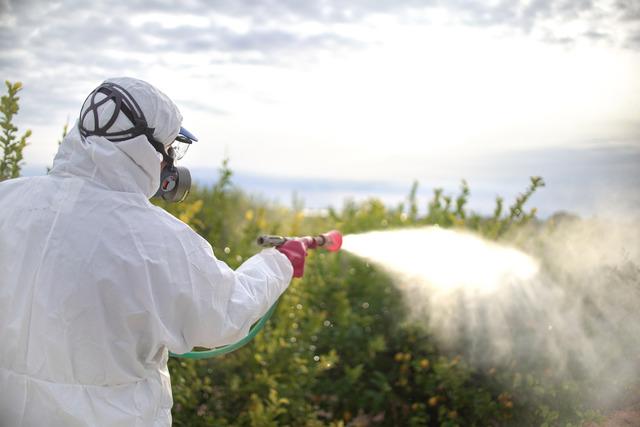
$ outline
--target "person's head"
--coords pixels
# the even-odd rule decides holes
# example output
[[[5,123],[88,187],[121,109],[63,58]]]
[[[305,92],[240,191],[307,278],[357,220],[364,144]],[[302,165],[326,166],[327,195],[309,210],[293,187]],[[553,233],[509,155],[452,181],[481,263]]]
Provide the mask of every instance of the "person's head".
[[[148,83],[134,78],[123,77],[108,79],[91,92],[83,104],[78,123],[78,129],[82,137],[101,136],[116,144],[143,135],[158,153],[158,159],[162,168],[161,184],[156,195],[170,201],[179,201],[185,198],[190,184],[190,176],[187,169],[174,167],[174,162],[182,157],[191,143],[198,140],[191,133],[181,127],[182,117],[176,105],[163,93]]]

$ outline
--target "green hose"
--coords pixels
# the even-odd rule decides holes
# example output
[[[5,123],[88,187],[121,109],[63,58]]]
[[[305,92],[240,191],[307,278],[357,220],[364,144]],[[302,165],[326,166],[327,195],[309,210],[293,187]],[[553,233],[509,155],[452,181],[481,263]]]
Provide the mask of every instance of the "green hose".
[[[277,300],[263,317],[250,329],[248,335],[235,343],[208,350],[198,351],[193,351],[182,354],[169,353],[172,357],[201,360],[202,359],[211,358],[223,355],[236,350],[251,341],[264,327],[273,314],[277,305]]]

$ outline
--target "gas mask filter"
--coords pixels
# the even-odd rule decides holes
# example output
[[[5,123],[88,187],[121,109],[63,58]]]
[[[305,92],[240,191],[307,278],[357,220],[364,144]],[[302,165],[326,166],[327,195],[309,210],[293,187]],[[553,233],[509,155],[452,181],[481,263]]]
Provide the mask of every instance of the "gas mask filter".
[[[190,190],[191,184],[191,176],[189,170],[185,167],[175,166],[174,162],[182,158],[185,154],[191,144],[198,140],[195,136],[185,129],[181,127],[178,135],[173,143],[166,150],[165,165],[161,172],[161,181],[160,186],[154,197],[160,198],[168,202],[181,202],[186,198]]]
[[[188,196],[191,185],[191,176],[189,170],[185,167],[178,167],[174,166],[170,168],[166,167],[161,170],[161,183],[159,189],[153,197],[162,199],[168,202],[181,202]]]
[[[84,137],[94,135],[101,136],[113,142],[123,141],[141,135],[145,135],[153,147],[162,155],[164,166],[161,171],[160,186],[153,197],[160,198],[168,202],[182,202],[187,196],[191,186],[191,176],[188,168],[175,166],[175,162],[183,157],[190,145],[199,139],[182,127],[174,141],[167,147],[153,137],[154,128],[150,128],[142,110],[131,94],[121,86],[110,82],[105,82],[91,93],[83,105],[79,121],[79,132]],[[110,100],[115,104],[111,118],[102,126],[98,123],[97,109]],[[115,122],[121,111],[133,125],[130,129],[119,131],[110,131],[111,127]],[[93,118],[93,126],[85,126],[86,120],[89,116]]]

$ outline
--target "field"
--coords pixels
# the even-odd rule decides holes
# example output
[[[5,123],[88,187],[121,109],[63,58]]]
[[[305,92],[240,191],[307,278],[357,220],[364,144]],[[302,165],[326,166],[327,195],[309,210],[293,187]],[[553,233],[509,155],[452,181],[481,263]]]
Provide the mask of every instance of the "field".
[[[580,371],[580,358],[563,361],[576,368],[569,375],[554,357],[543,357],[518,347],[506,357],[479,363],[466,342],[443,346],[426,323],[416,322],[410,317],[406,299],[386,272],[347,253],[314,252],[309,254],[305,278],[293,282],[264,331],[249,345],[223,357],[202,361],[170,360],[174,397],[174,425],[329,426],[387,426],[585,425],[605,421],[610,412],[637,401],[639,384],[624,384],[626,401],[600,403],[593,387],[603,387],[602,378]],[[532,245],[530,235],[542,236],[534,241],[544,242],[543,236],[553,233],[561,222],[580,222],[577,218],[562,214],[544,222],[535,218],[535,210],[526,210],[526,201],[544,182],[532,177],[531,186],[507,208],[499,198],[493,217],[481,217],[464,209],[471,192],[463,181],[459,195],[450,196],[437,189],[423,210],[415,196],[417,183],[409,192],[406,203],[391,208],[374,199],[358,204],[347,201],[340,210],[330,209],[326,215],[306,214],[302,205],[291,209],[272,205],[233,187],[232,173],[225,162],[215,187],[195,189],[187,203],[165,207],[210,241],[217,256],[234,267],[258,250],[253,241],[261,233],[301,235],[337,228],[347,233],[437,224],[441,227],[469,230],[493,240],[508,240],[522,246]],[[525,340],[530,327],[514,317],[510,340]],[[638,289],[638,267],[630,266],[621,282]],[[624,353],[610,355],[610,364],[629,359]],[[474,337],[477,345],[493,338],[488,334]]]

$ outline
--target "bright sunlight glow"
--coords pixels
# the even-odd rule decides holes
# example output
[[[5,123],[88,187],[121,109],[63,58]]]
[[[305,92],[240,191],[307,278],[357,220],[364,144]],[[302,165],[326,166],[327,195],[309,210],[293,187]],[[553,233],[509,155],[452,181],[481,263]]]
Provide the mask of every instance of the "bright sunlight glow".
[[[461,290],[484,293],[496,292],[503,285],[519,281],[523,282],[531,279],[538,273],[539,267],[535,260],[519,250],[484,240],[472,234],[435,227],[428,227],[417,229],[405,229],[393,231],[379,231],[345,236],[342,248],[383,267],[393,275],[401,275],[404,282],[420,283],[438,290]]]

